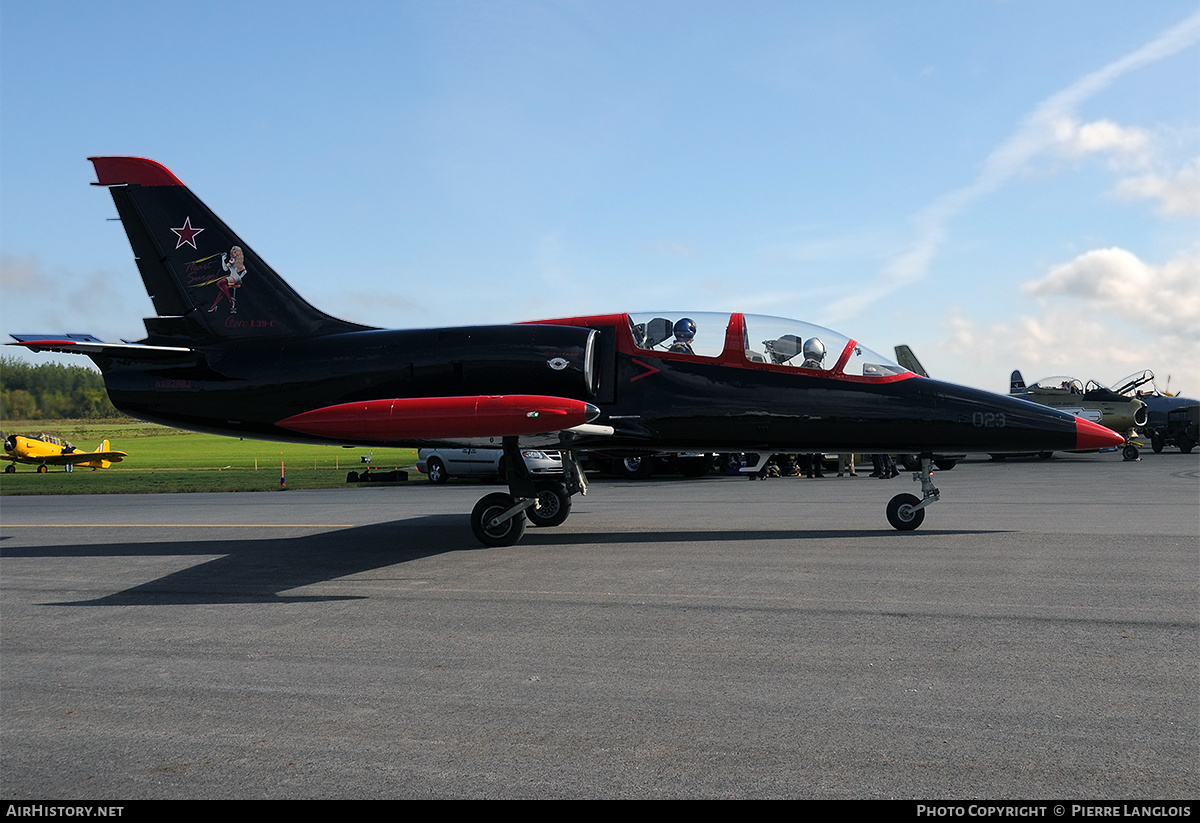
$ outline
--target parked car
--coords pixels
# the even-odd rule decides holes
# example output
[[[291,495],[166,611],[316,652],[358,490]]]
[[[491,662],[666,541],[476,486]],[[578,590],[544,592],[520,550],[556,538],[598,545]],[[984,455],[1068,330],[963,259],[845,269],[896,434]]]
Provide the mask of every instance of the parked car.
[[[416,466],[419,472],[427,474],[432,483],[444,483],[451,477],[470,477],[488,480],[501,480],[504,476],[502,464],[503,453],[501,449],[482,448],[464,448],[460,449],[419,449]],[[536,476],[562,474],[561,452],[526,449],[521,452],[529,471]]]
[[[584,466],[625,479],[644,479],[652,476],[678,472],[686,477],[703,477],[715,468],[722,456],[709,453],[663,453],[636,455],[613,455],[602,452],[588,452],[581,455]]]

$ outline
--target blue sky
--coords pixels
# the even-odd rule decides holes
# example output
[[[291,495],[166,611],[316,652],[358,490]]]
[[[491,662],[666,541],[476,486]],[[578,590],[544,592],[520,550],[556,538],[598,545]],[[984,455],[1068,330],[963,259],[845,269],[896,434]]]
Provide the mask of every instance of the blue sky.
[[[742,311],[803,319],[843,331],[879,352],[907,342],[936,377],[1002,392],[1014,367],[1031,380],[1063,373],[1107,383],[1146,367],[1187,395],[1200,397],[1200,3],[1034,0],[846,3],[674,0],[299,2],[0,2],[0,332],[91,332],[107,339],[142,337],[141,317],[153,314],[107,192],[94,186],[88,155],[143,155],[167,165],[310,302],[339,317],[385,327],[439,326],[640,310]]]

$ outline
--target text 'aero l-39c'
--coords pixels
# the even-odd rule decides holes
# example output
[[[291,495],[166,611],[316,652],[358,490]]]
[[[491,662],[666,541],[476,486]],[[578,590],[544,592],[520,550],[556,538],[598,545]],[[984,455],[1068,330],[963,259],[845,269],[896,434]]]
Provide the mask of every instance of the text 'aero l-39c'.
[[[797,321],[741,314],[657,313],[576,317],[520,324],[413,330],[383,330],[336,319],[309,305],[170,171],[150,160],[124,157],[92,157],[99,185],[109,188],[158,317],[145,319],[147,337],[136,343],[107,344],[89,335],[13,335],[28,349],[85,353],[100,367],[113,405],[131,415],[171,426],[236,436],[363,446],[501,446],[506,454],[508,491],[482,497],[470,516],[473,532],[486,545],[514,545],[528,522],[543,526],[561,524],[569,512],[571,496],[587,488],[574,452],[589,448],[632,455],[671,451],[746,452],[766,456],[779,452],[902,452],[922,455],[921,496],[898,494],[887,506],[888,519],[897,530],[915,529],[939,494],[932,481],[932,453],[988,453],[1102,449],[1121,445],[1122,438],[1108,429],[1034,403],[920,377],[836,332]],[[563,480],[535,480],[524,468],[521,447],[557,447],[565,452]]]

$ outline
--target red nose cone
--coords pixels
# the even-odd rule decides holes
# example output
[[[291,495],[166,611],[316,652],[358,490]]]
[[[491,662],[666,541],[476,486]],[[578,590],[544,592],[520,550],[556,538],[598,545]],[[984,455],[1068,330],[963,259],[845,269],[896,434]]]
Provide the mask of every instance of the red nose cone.
[[[1117,447],[1123,445],[1125,441],[1121,435],[1101,425],[1076,417],[1076,424],[1077,440],[1076,449],[1082,451],[1097,450]]]

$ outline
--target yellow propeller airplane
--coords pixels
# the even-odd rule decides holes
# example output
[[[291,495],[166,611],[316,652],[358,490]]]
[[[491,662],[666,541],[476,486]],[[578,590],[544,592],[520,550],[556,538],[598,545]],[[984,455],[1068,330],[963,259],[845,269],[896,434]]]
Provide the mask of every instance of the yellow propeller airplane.
[[[112,451],[108,440],[104,440],[95,452],[81,451],[67,441],[56,436],[43,433],[35,437],[12,435],[3,438],[4,446],[4,458],[11,461],[5,468],[5,473],[16,472],[16,463],[36,464],[38,473],[46,473],[50,465],[63,465],[69,473],[76,465],[96,469],[109,467],[112,463],[121,461],[128,454],[118,451]]]

